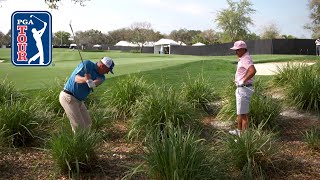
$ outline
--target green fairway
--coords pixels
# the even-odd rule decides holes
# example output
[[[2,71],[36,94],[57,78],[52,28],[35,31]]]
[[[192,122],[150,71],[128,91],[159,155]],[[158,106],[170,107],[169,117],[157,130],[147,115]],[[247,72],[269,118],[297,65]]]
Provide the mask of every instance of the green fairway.
[[[220,90],[228,80],[232,79],[235,70],[236,56],[201,56],[179,55],[166,55],[150,54],[128,53],[117,51],[110,51],[106,52],[81,52],[84,59],[89,59],[97,62],[102,56],[108,56],[114,59],[116,66],[114,71],[115,75],[106,75],[109,83],[105,83],[101,86],[112,87],[112,82],[115,81],[123,75],[130,74],[135,74],[139,76],[143,76],[149,83],[162,84],[166,84],[171,86],[178,87],[190,77],[194,77],[201,74]],[[5,60],[0,66],[0,75],[3,79],[5,77],[14,83],[16,88],[20,90],[29,90],[42,88],[54,82],[56,78],[63,79],[67,78],[78,64],[81,63],[78,51],[67,49],[53,49],[53,56],[52,64],[46,67],[17,67],[12,64],[10,58],[10,49],[0,49],[0,59]],[[316,56],[268,55],[253,55],[254,62],[257,63],[296,60],[314,60]]]

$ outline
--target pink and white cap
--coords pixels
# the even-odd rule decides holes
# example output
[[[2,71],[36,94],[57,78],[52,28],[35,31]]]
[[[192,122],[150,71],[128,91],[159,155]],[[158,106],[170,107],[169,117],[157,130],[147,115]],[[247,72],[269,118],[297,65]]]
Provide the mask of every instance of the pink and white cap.
[[[241,48],[246,49],[247,49],[247,46],[245,42],[241,40],[239,41],[237,41],[235,42],[233,47],[229,49],[234,50],[243,49]]]

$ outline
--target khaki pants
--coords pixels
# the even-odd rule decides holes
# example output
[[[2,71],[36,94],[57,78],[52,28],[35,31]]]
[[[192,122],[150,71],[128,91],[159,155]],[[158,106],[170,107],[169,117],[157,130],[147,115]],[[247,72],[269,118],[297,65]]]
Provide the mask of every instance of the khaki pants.
[[[70,122],[73,131],[74,133],[77,128],[81,128],[83,129],[88,128],[91,126],[92,122],[88,111],[84,103],[84,102],[78,100],[73,96],[66,93],[62,91],[59,96],[59,101],[62,106],[63,107]]]

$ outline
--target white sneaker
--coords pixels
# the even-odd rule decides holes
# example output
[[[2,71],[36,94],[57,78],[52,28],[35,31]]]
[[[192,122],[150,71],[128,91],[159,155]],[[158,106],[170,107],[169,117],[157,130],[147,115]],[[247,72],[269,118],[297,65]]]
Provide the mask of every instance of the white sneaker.
[[[235,129],[237,130],[230,130],[229,132],[230,134],[240,136],[241,134],[241,130]]]

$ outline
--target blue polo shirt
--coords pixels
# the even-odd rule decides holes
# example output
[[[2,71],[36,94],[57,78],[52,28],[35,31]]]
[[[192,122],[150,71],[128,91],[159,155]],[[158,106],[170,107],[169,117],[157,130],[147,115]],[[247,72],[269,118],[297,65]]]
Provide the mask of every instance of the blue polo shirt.
[[[88,86],[87,83],[76,83],[75,80],[76,75],[80,75],[80,76],[84,77],[85,71],[85,70],[84,66],[86,67],[86,70],[88,74],[91,74],[91,79],[94,80],[98,78],[102,80],[102,83],[105,79],[105,76],[98,73],[96,63],[94,63],[88,60],[83,61],[85,62],[79,64],[76,69],[75,69],[66,83],[64,87],[65,90],[67,90],[73,94],[75,98],[76,98],[81,101],[82,101],[90,94],[91,90]]]

